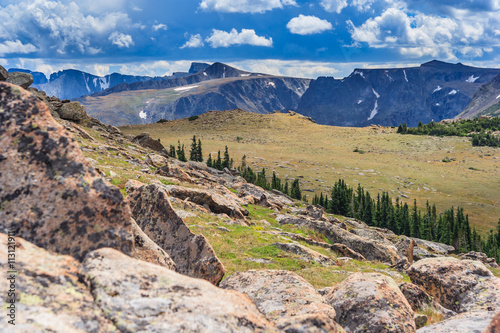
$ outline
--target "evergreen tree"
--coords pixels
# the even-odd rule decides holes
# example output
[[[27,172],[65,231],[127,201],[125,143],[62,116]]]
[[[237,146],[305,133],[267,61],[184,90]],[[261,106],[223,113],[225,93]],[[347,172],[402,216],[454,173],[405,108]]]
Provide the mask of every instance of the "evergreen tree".
[[[258,172],[256,183],[255,181],[255,185],[262,187],[264,189],[268,189],[269,187],[267,183],[266,175],[265,172],[265,168],[262,168],[262,170],[259,174]]]
[[[181,146],[180,141],[178,141],[177,153],[177,157],[180,161],[185,162],[187,162],[187,160],[185,156],[185,152],[184,145]]]
[[[190,158],[188,158],[192,161],[198,161],[197,153],[198,149],[197,145],[196,136],[194,135],[192,139],[192,142],[190,152]]]
[[[198,139],[197,151],[196,152],[197,157],[197,161],[202,162],[203,162],[203,158],[202,147],[201,141],[202,140]]]
[[[285,181],[284,192],[283,190],[284,194],[289,195],[289,189],[288,180]]]
[[[227,168],[229,169],[230,167],[230,155],[229,157],[228,149],[227,145],[225,146],[224,159],[222,163],[222,169]]]
[[[170,145],[169,153],[168,155],[173,158],[176,158],[176,150],[174,145]]]
[[[418,213],[416,202],[416,199],[414,199],[414,205],[412,219],[410,226],[410,236],[412,237],[419,238],[419,227],[420,223]]]
[[[223,170],[221,157],[220,154],[220,149],[218,152],[218,156],[216,161],[215,164],[215,168],[219,170]]]
[[[209,153],[209,156],[206,162],[206,163],[208,167],[213,167],[213,163],[211,155],[211,153]]]
[[[290,192],[290,196],[294,199],[302,200],[302,196],[298,179],[295,179],[292,184],[291,187]]]

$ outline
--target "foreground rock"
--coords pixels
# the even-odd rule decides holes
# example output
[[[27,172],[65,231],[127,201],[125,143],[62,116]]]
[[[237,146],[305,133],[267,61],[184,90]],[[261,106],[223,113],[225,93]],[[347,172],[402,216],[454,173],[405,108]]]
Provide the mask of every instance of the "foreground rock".
[[[334,321],[335,311],[332,307],[324,303],[323,297],[303,278],[292,272],[280,270],[251,270],[233,274],[221,283],[221,288],[235,290],[246,294],[257,306],[261,312],[265,314],[268,319],[276,324],[281,329],[287,328],[291,332],[321,332],[321,326],[324,332],[338,332]],[[291,327],[302,327],[301,330],[294,331]]]
[[[8,78],[7,76],[6,82],[16,85],[20,86],[25,89],[27,89],[34,81],[33,82],[33,77],[32,75],[28,73],[16,72],[11,72],[13,73],[9,73]]]
[[[439,313],[445,318],[449,318],[458,315],[453,311],[449,310],[445,308],[438,303],[419,286],[409,283],[405,282],[400,284],[399,283],[399,287],[411,307],[415,311],[423,312],[430,308]]]
[[[130,202],[134,217],[142,230],[157,244],[164,250],[165,250],[175,263],[177,271],[192,277],[202,278],[211,282],[217,285],[224,275],[224,267],[215,254],[211,246],[203,235],[196,235],[192,233],[181,218],[176,214],[169,201],[166,191],[161,187],[157,185],[150,185],[138,187],[136,182],[133,193],[131,191]]]
[[[480,333],[487,328],[488,324],[494,316],[494,312],[488,311],[475,311],[463,313],[432,325],[426,326],[416,331],[419,333]],[[492,332],[496,333],[499,331],[492,331]]]
[[[79,272],[79,264],[73,257],[52,254],[20,238],[16,238],[15,243],[16,258],[14,268],[18,273],[15,281],[16,289],[16,315],[15,326],[8,323],[9,318],[5,306],[3,317],[0,321],[0,331],[6,333],[59,332],[91,332],[95,333],[116,331],[112,322],[105,318],[103,313],[95,303],[85,284],[80,281]],[[5,274],[12,268],[7,265],[7,246],[9,241],[7,235],[0,233],[0,267]],[[8,283],[3,281],[0,285],[0,292],[5,305],[8,301]]]
[[[7,78],[9,73],[8,72],[4,67],[0,65],[0,81],[5,81]]]
[[[131,216],[130,208],[119,190],[102,179],[85,158],[72,135],[53,119],[46,105],[38,100],[35,96],[12,84],[0,83],[0,153],[0,229],[5,233],[9,230],[18,236],[48,250],[64,254],[69,254],[80,260],[90,251],[103,247],[111,247],[132,255],[133,242]]]
[[[301,245],[297,243],[280,243],[278,242],[273,244],[273,245],[282,250],[291,253],[298,255],[302,258],[301,259],[307,262],[315,262],[323,266],[335,266],[336,264],[334,260],[318,252]]]
[[[468,311],[481,310],[494,311],[500,309],[500,278],[495,277],[483,264],[477,261],[464,260],[460,260],[449,257],[439,257],[420,260],[411,266],[408,273],[413,283],[421,286],[442,305],[447,308],[459,313]]]
[[[483,333],[499,333],[500,331],[500,312],[497,312],[493,319],[492,319],[490,323]]]
[[[336,321],[349,332],[415,332],[415,323],[413,317],[414,313],[404,296],[399,289],[396,283],[390,278],[384,275],[376,273],[357,273],[350,276],[345,280],[333,288],[326,296],[327,303],[334,307],[336,312]]]
[[[496,262],[495,258],[489,258],[485,253],[472,251],[461,255],[461,259],[474,260],[476,260],[481,262],[486,265],[485,266],[494,268],[498,268],[500,267]]]
[[[80,103],[76,102],[71,102],[67,103],[63,103],[61,107],[58,111],[60,118],[73,121],[78,123],[90,118],[89,117],[84,108]]]
[[[265,332],[274,331],[273,327],[245,295],[231,291],[220,289],[203,280],[190,278],[156,265],[132,259],[114,249],[101,249],[88,254],[83,264],[83,271],[89,280],[91,291],[99,307],[121,332]]]
[[[292,224],[305,227],[316,231],[324,235],[333,243],[338,243],[343,244],[361,255],[368,260],[376,260],[392,264],[398,263],[399,259],[394,247],[389,246],[371,240],[365,237],[355,235],[328,222],[302,217],[297,217],[292,215],[280,214],[275,219],[281,224]]]

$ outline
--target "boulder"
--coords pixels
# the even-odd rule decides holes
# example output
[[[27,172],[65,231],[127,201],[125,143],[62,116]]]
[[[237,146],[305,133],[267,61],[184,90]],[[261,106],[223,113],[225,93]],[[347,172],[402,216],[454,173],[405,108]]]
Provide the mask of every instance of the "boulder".
[[[342,282],[335,286],[326,297],[327,303],[334,307],[336,312],[336,320],[347,332],[414,332],[416,328],[413,317],[414,313],[404,296],[399,289],[396,283],[390,278],[384,275],[376,273],[357,273],[349,276]]]
[[[331,249],[342,254],[343,256],[351,258],[357,260],[362,261],[366,260],[362,255],[346,246],[346,245],[338,243],[334,243],[336,244],[331,245]]]
[[[427,258],[414,263],[409,269],[408,273],[413,283],[422,286],[426,292],[435,298],[441,305],[458,313],[476,310],[481,310],[494,311],[500,309],[500,278],[495,277],[483,264],[477,261],[465,260],[460,260],[451,257]]]
[[[148,148],[154,151],[160,152],[164,151],[164,148],[162,144],[157,140],[152,139],[148,133],[142,133],[133,138],[132,142],[136,143],[143,147]]]
[[[301,245],[297,243],[280,243],[278,242],[273,244],[273,245],[282,250],[291,253],[301,256],[301,259],[307,262],[315,262],[323,266],[334,266],[336,265],[335,261],[328,257],[318,252]]]
[[[500,333],[500,312],[497,312],[493,319],[491,321],[487,328],[482,332],[484,333]]]
[[[429,295],[424,291],[422,287],[416,285],[411,283],[404,282],[404,283],[399,284],[399,288],[414,311],[422,312],[429,308],[435,309],[438,313],[442,314],[444,318],[449,318],[458,314],[453,311],[449,310],[445,308],[438,303]]]
[[[239,191],[238,196],[241,197],[245,197],[250,195],[256,198],[256,202],[265,201],[276,208],[280,210],[284,205],[293,205],[294,203],[292,199],[283,194],[278,194],[271,192],[265,190],[258,186],[252,184],[246,183],[238,183],[233,185],[234,188]]]
[[[166,162],[163,166],[161,166],[157,169],[156,174],[166,177],[170,177],[178,179],[181,181],[192,183],[194,181],[193,180],[190,175],[187,174],[186,171],[177,165],[172,163],[171,163]]]
[[[351,229],[350,232],[361,237],[364,237],[372,240],[390,247],[394,247],[394,244],[387,239],[387,238],[383,236],[383,234],[376,230],[373,230],[369,228],[365,228],[361,229]]]
[[[8,77],[9,73],[8,72],[4,67],[0,65],[0,81],[5,81]]]
[[[13,325],[8,323],[9,318],[6,306],[11,303],[8,295],[9,285],[7,281],[0,283],[4,313],[0,325],[0,331],[7,333],[57,332],[75,332],[79,333],[90,332],[96,333],[105,332],[117,332],[111,321],[106,318],[98,306],[94,303],[94,299],[79,275],[80,263],[70,256],[52,254],[45,250],[34,245],[19,237],[9,237],[5,234],[0,234],[0,266],[5,280],[9,275],[8,270],[15,270],[15,301],[16,317]],[[11,250],[15,249],[15,264],[7,263],[9,245]]]
[[[368,238],[355,235],[328,222],[315,220],[305,217],[301,217],[285,214],[278,214],[275,219],[281,224],[293,224],[317,231],[325,236],[333,243],[337,243],[344,244],[352,250],[359,253],[368,260],[376,260],[392,264],[398,263],[399,259],[394,247],[379,243]]]
[[[333,321],[335,317],[335,310],[329,305],[325,304],[322,296],[304,279],[295,273],[289,271],[279,270],[251,270],[243,272],[238,272],[225,279],[221,284],[221,288],[234,290],[244,293],[255,303],[257,307],[270,321],[275,323],[281,329],[288,327],[292,327],[299,324],[312,328],[315,320],[328,327],[332,326],[330,321]],[[295,332],[291,330],[288,332]]]
[[[404,236],[400,236],[399,239],[395,245],[398,255],[402,258],[406,258],[411,266],[414,260],[413,255],[414,247],[416,246],[416,242],[412,239],[408,237]]]
[[[474,311],[463,313],[445,320],[419,329],[416,333],[480,333],[487,328],[488,324],[494,315],[494,312],[488,311]]]
[[[20,86],[25,89],[26,89],[34,82],[32,74],[19,72],[12,72],[8,74],[8,75],[6,82],[16,85]]]
[[[192,202],[198,205],[208,207],[213,213],[220,214],[226,214],[231,217],[237,219],[244,219],[248,215],[248,211],[241,207],[236,196],[232,193],[228,191],[224,196],[212,190],[189,188],[173,185],[162,186],[167,191],[168,195],[183,200],[187,198]]]
[[[417,244],[419,248],[422,248],[439,255],[447,255],[454,252],[455,248],[452,246],[441,243],[425,240],[417,238],[412,238]]]
[[[113,249],[106,248],[89,253],[83,263],[82,271],[88,281],[90,289],[96,303],[109,320],[113,322],[120,332],[271,332],[275,329],[245,295],[232,291],[220,289],[203,280],[188,277],[159,266],[133,259]]]
[[[61,107],[58,111],[60,118],[67,120],[73,121],[78,123],[89,118],[83,106],[78,102],[70,102],[68,103],[63,103]]]
[[[171,205],[166,192],[163,188],[157,185],[147,185],[139,188],[134,191],[130,197],[130,203],[133,215],[141,229],[157,244],[168,254],[175,264],[178,272],[193,277],[202,278],[217,285],[224,275],[224,267],[215,254],[211,246],[203,235],[196,235],[191,232],[184,222],[175,212]]]
[[[159,167],[167,164],[168,162],[167,158],[163,156],[156,154],[148,154],[145,160],[145,162],[149,165],[153,167]]]
[[[103,247],[111,247],[132,255],[133,240],[130,208],[119,189],[103,180],[83,155],[74,137],[53,119],[46,105],[38,100],[35,96],[12,84],[0,83],[0,153],[0,231],[10,232],[48,250],[63,254],[69,254],[81,261],[89,251]]]
[[[500,268],[500,267],[496,262],[495,258],[489,258],[485,253],[472,251],[461,255],[461,259],[474,260],[476,260],[481,262],[486,265],[485,266],[493,268]]]

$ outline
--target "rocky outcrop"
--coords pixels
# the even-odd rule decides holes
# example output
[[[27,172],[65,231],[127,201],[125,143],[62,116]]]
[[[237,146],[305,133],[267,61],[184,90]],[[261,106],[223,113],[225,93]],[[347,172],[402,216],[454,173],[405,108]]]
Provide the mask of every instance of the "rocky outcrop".
[[[411,265],[412,264],[414,259],[413,255],[414,247],[416,246],[416,242],[412,239],[408,237],[404,236],[401,236],[395,245],[398,255],[403,258],[407,259],[409,264]]]
[[[185,224],[183,220],[176,214],[169,201],[166,191],[158,185],[148,185],[137,188],[131,193],[130,200],[133,215],[141,229],[172,258],[178,272],[193,277],[202,278],[217,285],[224,275],[224,267],[215,254],[211,246],[203,235],[194,235]]]
[[[305,217],[300,217],[284,214],[278,214],[276,220],[281,224],[292,224],[312,229],[322,234],[334,243],[344,244],[352,250],[359,253],[368,260],[377,260],[391,264],[395,264],[400,260],[394,248],[371,240],[367,238],[355,235],[328,222],[310,219]]]
[[[293,205],[293,200],[282,194],[273,193],[265,190],[258,186],[252,184],[246,183],[238,183],[233,186],[238,192],[238,196],[241,198],[246,198],[248,201],[250,196],[253,199],[250,199],[253,203],[279,211],[286,205]]]
[[[9,231],[45,249],[64,254],[69,254],[80,260],[90,251],[103,247],[110,247],[118,249],[127,254],[132,254],[133,242],[130,208],[119,190],[102,179],[82,154],[74,137],[52,118],[46,105],[38,101],[36,97],[15,85],[0,83],[0,132],[0,212],[1,230],[5,232]]]
[[[483,264],[477,261],[464,260],[460,260],[449,257],[441,257],[420,260],[411,266],[408,272],[412,282],[423,287],[425,291],[435,298],[440,304],[447,308],[459,313],[467,311],[480,310],[494,311],[500,309],[500,278],[495,277]]]
[[[166,164],[162,166],[157,169],[156,174],[166,177],[170,177],[178,179],[181,181],[192,183],[193,179],[189,176],[183,168],[181,168],[175,164],[171,163],[166,163]]]
[[[32,75],[28,73],[18,72],[12,72],[8,74],[8,76],[5,82],[11,83],[15,85],[21,86],[22,88],[27,89],[33,82],[33,77]]]
[[[404,296],[399,289],[396,283],[390,278],[384,275],[376,273],[357,273],[350,276],[345,280],[334,287],[325,297],[328,304],[335,308],[336,314],[336,321],[349,332],[414,332],[416,328],[413,318],[413,311]]]
[[[461,255],[461,259],[470,260],[474,260],[482,262],[485,266],[493,268],[498,268],[500,267],[496,262],[495,258],[489,258],[485,253],[472,251]]]
[[[419,286],[411,283],[404,282],[404,283],[399,284],[399,288],[414,311],[422,312],[429,308],[432,308],[439,313],[443,315],[444,318],[449,318],[458,315],[453,311],[449,310],[443,307],[438,303]]]
[[[323,266],[332,266],[336,265],[334,260],[318,252],[301,245],[297,243],[280,243],[279,242],[272,244],[281,250],[298,255],[303,260],[307,262],[315,262]]]
[[[157,140],[152,139],[150,135],[147,133],[142,133],[133,138],[132,142],[136,143],[143,147],[148,148],[154,151],[161,152],[165,150],[165,149],[161,143]]]
[[[9,317],[6,313],[0,322],[0,331],[7,332],[29,333],[34,332],[74,332],[79,333],[90,332],[94,333],[107,332],[117,332],[111,321],[105,318],[98,306],[94,303],[94,299],[80,277],[79,262],[69,256],[52,254],[18,237],[9,237],[4,234],[0,234],[0,268],[4,274],[4,280],[9,270],[16,271],[14,280],[8,281],[15,285],[15,295],[14,303],[9,302],[12,298],[8,297],[10,283],[4,282],[0,283],[0,291],[4,305],[4,312],[8,312],[6,303],[14,305],[16,316]],[[8,245],[10,250],[15,250],[15,262],[12,267],[7,263]],[[13,319],[15,326],[7,322]]]
[[[183,200],[187,199],[192,202],[198,205],[207,207],[211,212],[218,214],[226,214],[235,219],[244,219],[248,215],[248,211],[240,206],[238,198],[228,190],[224,196],[212,190],[189,188],[173,185],[162,186],[167,191],[168,195]]]
[[[184,276],[162,267],[130,258],[114,249],[101,249],[88,254],[83,264],[82,270],[88,280],[91,292],[98,306],[110,321],[114,322],[119,332],[273,332],[273,326],[258,310],[252,302],[245,295],[232,291],[220,289],[205,281]]]
[[[493,319],[491,321],[487,328],[482,332],[484,333],[499,333],[500,331],[500,312],[497,312]]]
[[[3,67],[0,64],[0,81],[5,81],[7,78],[9,74],[7,70]]]
[[[329,332],[337,332],[334,322],[332,325],[335,316],[335,310],[330,306],[324,303],[323,297],[317,293],[313,286],[296,274],[292,272],[279,270],[251,270],[244,272],[239,272],[232,275],[226,279],[221,283],[221,288],[235,290],[244,293],[249,296],[259,309],[268,319],[276,324],[281,329],[288,327],[288,332],[296,332],[290,328],[300,324],[303,327],[301,332],[308,332],[308,328],[314,331],[313,328],[322,325],[328,328],[335,329]],[[321,325],[316,324],[319,321]]]
[[[486,329],[488,324],[494,315],[494,312],[488,311],[474,311],[470,312],[466,312],[437,323],[422,328],[416,331],[419,333],[466,333],[477,332],[479,333]],[[491,331],[496,333],[498,331]],[[485,333],[490,331],[486,330]]]
[[[89,118],[84,108],[80,103],[76,102],[70,102],[68,103],[63,103],[61,107],[58,111],[60,118],[73,121],[79,123]]]

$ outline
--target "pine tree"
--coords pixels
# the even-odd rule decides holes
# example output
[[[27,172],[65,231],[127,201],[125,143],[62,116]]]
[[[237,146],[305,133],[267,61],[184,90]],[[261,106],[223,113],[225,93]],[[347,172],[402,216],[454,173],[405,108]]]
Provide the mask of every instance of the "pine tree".
[[[412,219],[410,226],[410,236],[412,237],[419,238],[419,230],[420,222],[416,203],[416,199],[414,199],[414,205]]]
[[[178,141],[177,154],[178,159],[183,162],[187,162],[187,160],[185,156],[185,152],[184,145],[181,146],[180,141]]]
[[[197,152],[198,149],[197,146],[196,136],[194,135],[192,139],[192,142],[190,152],[190,156],[189,160],[194,161],[198,161]]]
[[[218,156],[216,161],[215,164],[215,168],[219,170],[222,170],[223,169],[222,164],[222,162],[220,154],[220,149],[218,152]]]
[[[222,169],[227,168],[229,169],[230,167],[230,157],[228,152],[228,148],[229,147],[225,146],[224,159],[222,163]]]
[[[213,163],[211,155],[211,153],[209,153],[209,156],[206,162],[206,163],[208,167],[213,167]]]
[[[202,162],[203,162],[203,158],[202,147],[201,141],[202,140],[198,139],[197,151],[196,152],[197,157],[197,161]]]
[[[255,185],[262,187],[264,189],[268,189],[269,187],[267,183],[266,175],[265,172],[265,168],[262,168],[262,170],[259,174],[258,172],[256,183],[255,181]]]
[[[295,179],[292,184],[291,187],[290,192],[290,196],[295,199],[301,200],[302,198],[302,196],[298,179]]]
[[[289,189],[288,180],[286,180],[285,183],[284,192],[283,190],[284,194],[289,195]]]
[[[174,145],[170,145],[169,153],[168,155],[173,158],[176,158],[176,150]]]

